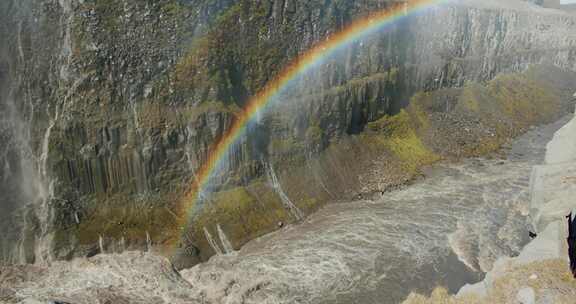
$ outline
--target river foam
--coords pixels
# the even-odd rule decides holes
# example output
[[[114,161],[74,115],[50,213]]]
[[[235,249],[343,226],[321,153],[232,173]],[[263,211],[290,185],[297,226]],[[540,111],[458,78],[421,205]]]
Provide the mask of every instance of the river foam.
[[[545,144],[566,120],[554,124],[533,129],[512,143],[504,159],[470,159],[458,164],[439,164],[427,170],[426,177],[403,189],[386,194],[379,200],[331,204],[297,225],[285,227],[279,231],[252,241],[238,251],[227,250],[204,263],[178,273],[167,265],[167,260],[148,254],[127,253],[97,256],[87,260],[80,259],[70,262],[56,262],[52,267],[28,270],[0,270],[5,275],[16,274],[17,280],[8,280],[10,289],[0,289],[0,295],[5,291],[17,296],[49,301],[54,299],[69,300],[75,303],[98,303],[101,293],[112,299],[128,299],[136,297],[140,303],[376,303],[399,303],[412,291],[426,292],[440,284],[456,292],[463,284],[478,281],[500,255],[516,255],[527,241],[529,227],[527,226],[529,177],[532,166],[543,161]]]

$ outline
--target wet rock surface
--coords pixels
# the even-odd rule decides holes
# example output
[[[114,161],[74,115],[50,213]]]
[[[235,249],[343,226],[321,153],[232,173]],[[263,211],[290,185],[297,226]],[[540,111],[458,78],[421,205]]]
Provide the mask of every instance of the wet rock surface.
[[[348,3],[337,1],[185,1],[165,0],[152,3],[131,0],[51,1],[4,1],[0,6],[0,30],[5,41],[0,48],[1,134],[4,144],[0,149],[1,202],[7,216],[2,229],[2,260],[8,262],[39,262],[98,254],[100,239],[107,252],[146,248],[151,243],[160,248],[174,241],[174,231],[180,232],[174,211],[209,152],[211,145],[228,130],[238,109],[291,59],[364,13],[393,5],[388,1],[364,1]],[[230,235],[233,248],[277,228],[277,223],[295,221],[278,191],[268,185],[269,165],[275,168],[284,192],[303,213],[310,214],[329,201],[380,193],[410,180],[418,170],[397,165],[398,158],[386,158],[368,142],[354,137],[367,129],[369,124],[399,112],[416,92],[462,86],[468,81],[488,81],[501,72],[522,72],[535,63],[547,61],[565,69],[574,69],[574,21],[569,14],[520,6],[452,4],[405,19],[376,34],[359,41],[300,78],[260,125],[229,158],[229,163],[212,190],[220,190],[199,211],[189,239],[180,244],[183,267],[195,264],[214,254],[203,230],[216,235],[218,225]],[[438,114],[440,124],[472,129],[476,126],[466,119],[444,119]],[[425,163],[434,157],[422,153],[420,162]],[[362,155],[367,163],[357,164],[357,155]],[[476,135],[486,132],[474,129]]]
[[[98,303],[102,298],[131,303],[274,303],[349,303],[354,300],[363,303],[396,303],[402,301],[413,289],[425,291],[444,283],[455,291],[465,282],[479,279],[472,271],[476,266],[488,269],[499,255],[517,254],[527,240],[528,184],[531,167],[544,159],[545,145],[555,132],[567,119],[551,125],[533,129],[511,144],[504,159],[474,159],[453,165],[438,165],[429,169],[426,177],[405,189],[389,193],[377,200],[329,205],[300,224],[283,227],[280,231],[252,241],[239,251],[213,257],[208,262],[177,273],[165,259],[143,253],[130,253],[97,256],[87,260],[79,259],[72,262],[58,262],[50,267],[27,266],[0,269],[8,303],[17,303],[25,298],[42,300],[59,299],[79,303]]]
[[[498,257],[505,255],[516,255],[528,239],[529,177],[532,166],[542,161],[546,144],[556,130],[567,121],[563,121],[531,131],[512,144],[508,159],[478,159],[466,161],[459,165],[445,165],[433,167],[426,178],[402,190],[389,193],[379,200],[329,205],[301,224],[251,242],[235,255],[215,257],[208,262],[182,272],[195,286],[203,286],[207,290],[221,290],[229,281],[242,286],[269,282],[261,293],[269,301],[315,303],[348,303],[353,300],[367,303],[394,303],[403,300],[411,289],[428,290],[439,285],[448,285],[455,293],[463,282],[476,280],[472,270],[487,271]],[[213,297],[215,303],[235,298],[221,295]],[[218,279],[210,281],[210,274],[217,273]],[[517,151],[532,151],[520,156]],[[241,278],[236,276],[237,272],[244,274]]]
[[[567,243],[568,231],[566,216],[573,213],[574,205],[573,199],[575,186],[571,181],[574,177],[573,135],[575,119],[571,115],[565,120],[566,124],[559,129],[547,144],[545,159],[532,169],[530,185],[529,223],[537,234],[533,234],[534,239],[523,248],[518,255],[508,255],[498,258],[482,282],[465,286],[459,290],[457,296],[450,296],[437,289],[428,297],[413,294],[403,303],[444,303],[448,301],[455,303],[507,303],[513,301],[524,303],[572,303],[576,290],[576,286],[569,266],[568,247]]]

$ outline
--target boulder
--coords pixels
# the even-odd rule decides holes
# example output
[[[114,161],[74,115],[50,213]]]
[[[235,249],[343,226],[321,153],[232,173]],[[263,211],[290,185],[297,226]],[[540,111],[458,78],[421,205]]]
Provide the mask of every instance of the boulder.
[[[529,287],[525,287],[521,289],[520,289],[517,295],[516,299],[522,304],[534,304],[535,302],[535,293],[533,289]]]

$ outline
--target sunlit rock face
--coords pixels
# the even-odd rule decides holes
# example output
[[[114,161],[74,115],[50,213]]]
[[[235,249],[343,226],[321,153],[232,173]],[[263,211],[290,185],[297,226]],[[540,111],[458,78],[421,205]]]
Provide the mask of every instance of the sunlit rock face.
[[[576,192],[574,185],[574,176],[576,172],[575,158],[576,156],[576,143],[574,137],[576,122],[576,118],[572,118],[571,120],[555,133],[554,138],[548,143],[544,165],[537,166],[533,169],[531,179],[531,209],[532,223],[537,231],[542,231],[549,226],[553,226],[564,227],[565,216],[573,212],[576,205],[572,198]],[[567,237],[565,229],[560,229],[561,233],[558,237],[561,241]],[[563,253],[566,248],[560,247]]]
[[[0,3],[0,56],[0,135],[7,144],[0,147],[0,197],[8,233],[1,236],[1,260],[13,262],[43,261],[95,254],[101,251],[119,251],[132,248],[161,247],[174,239],[174,231],[180,231],[175,210],[215,142],[229,129],[239,108],[291,60],[344,25],[370,11],[391,6],[387,1],[185,1],[165,0],[148,3],[132,0],[13,1]],[[411,174],[388,159],[378,161],[390,165],[381,170],[371,161],[381,156],[361,139],[369,124],[400,111],[416,92],[463,86],[468,81],[488,81],[501,72],[521,72],[532,64],[545,62],[574,71],[576,35],[575,19],[560,12],[540,11],[527,4],[509,5],[464,3],[435,8],[404,19],[350,45],[295,81],[238,145],[212,183],[204,202],[196,206],[194,225],[180,246],[183,264],[189,265],[214,254],[206,235],[228,234],[234,247],[314,210],[328,201],[356,197],[364,193],[379,193],[410,178]],[[367,164],[356,163],[360,154]]]
[[[548,145],[546,159],[546,164],[552,164],[567,163],[576,161],[576,141],[572,140],[571,139],[576,132],[576,118],[574,118],[560,130],[556,134],[554,138]]]
[[[546,144],[567,119],[533,129],[512,142],[502,159],[475,158],[455,164],[436,165],[427,172],[427,177],[404,189],[388,193],[379,199],[358,201],[329,205],[300,223],[250,242],[240,250],[232,252],[224,232],[218,224],[215,233],[205,232],[218,254],[208,261],[177,273],[167,259],[151,253],[125,252],[121,254],[103,254],[87,259],[81,258],[68,262],[56,262],[49,266],[28,265],[0,268],[0,299],[8,303],[21,303],[25,301],[59,301],[73,303],[206,303],[362,303],[370,304],[399,303],[413,290],[426,294],[436,286],[445,286],[454,292],[466,282],[474,282],[481,277],[472,270],[489,270],[497,257],[504,255],[516,255],[528,239],[526,223],[529,191],[529,174],[532,166],[543,161]],[[544,246],[537,254],[553,252],[556,247]],[[495,266],[496,272],[505,267]],[[524,253],[518,259],[525,260]]]

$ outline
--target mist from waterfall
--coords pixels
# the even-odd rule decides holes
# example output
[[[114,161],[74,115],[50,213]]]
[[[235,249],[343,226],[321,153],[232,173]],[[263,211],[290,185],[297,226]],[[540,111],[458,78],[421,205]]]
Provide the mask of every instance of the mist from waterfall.
[[[54,213],[50,204],[53,197],[53,188],[54,184],[50,177],[48,166],[49,143],[51,132],[57,118],[51,119],[48,126],[45,130],[39,148],[33,149],[32,122],[36,111],[34,102],[28,94],[24,95],[24,106],[18,107],[15,101],[12,85],[8,94],[2,101],[2,131],[7,141],[2,153],[4,163],[2,177],[3,188],[8,188],[14,191],[2,194],[8,197],[1,206],[4,214],[14,216],[13,229],[17,230],[15,236],[4,236],[6,242],[12,241],[16,242],[17,246],[3,246],[2,259],[9,263],[24,263],[33,261],[39,263],[45,263],[51,261],[50,238],[50,224]],[[6,247],[12,247],[11,253]]]
[[[2,143],[0,147],[0,227],[3,233],[0,237],[0,264],[48,263],[52,260],[51,251],[51,225],[54,215],[52,205],[55,181],[52,179],[49,167],[50,138],[59,116],[59,111],[51,107],[50,103],[38,96],[37,92],[23,71],[30,68],[30,54],[24,43],[29,30],[29,21],[31,17],[30,1],[7,2],[5,9],[12,10],[14,29],[0,27],[0,35],[4,43],[0,48],[0,139]]]

